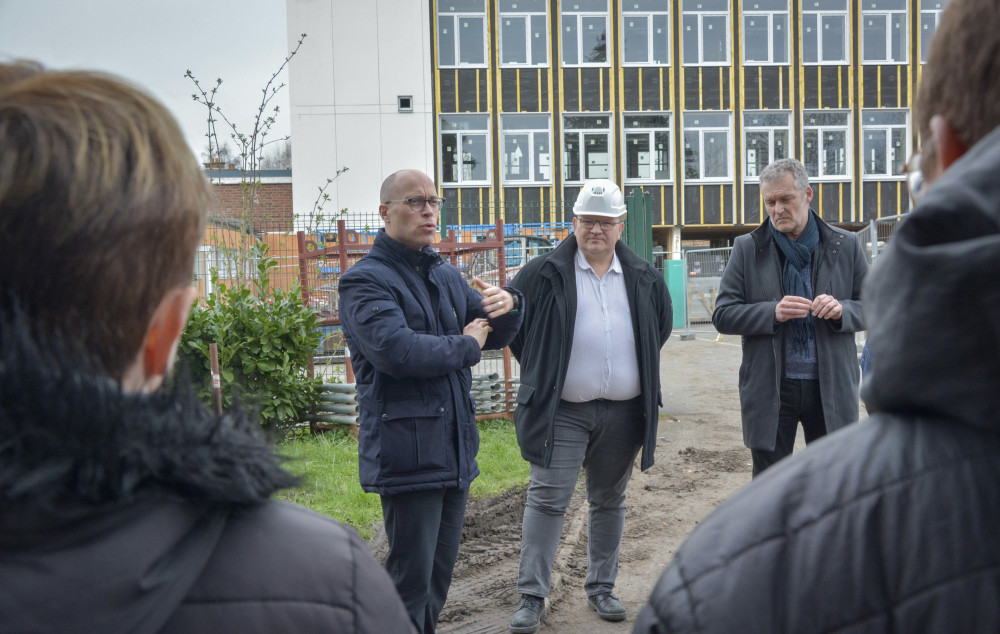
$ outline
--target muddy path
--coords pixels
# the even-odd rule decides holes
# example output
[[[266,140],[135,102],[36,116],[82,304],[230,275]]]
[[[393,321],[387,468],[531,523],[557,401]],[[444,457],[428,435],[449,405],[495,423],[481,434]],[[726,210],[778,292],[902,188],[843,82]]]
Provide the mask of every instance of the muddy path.
[[[642,474],[637,465],[627,493],[628,510],[616,593],[628,609],[628,619],[618,623],[604,622],[588,609],[583,585],[586,572],[587,506],[579,486],[567,514],[554,570],[549,613],[539,632],[587,633],[592,632],[628,632],[658,577],[680,543],[707,513],[750,480],[750,453],[742,444],[736,384],[740,353],[739,338],[727,337],[719,342],[715,334],[700,333],[692,341],[671,337],[662,352],[661,377],[664,398],[654,467]],[[508,622],[517,604],[516,583],[524,493],[520,488],[495,498],[471,500],[468,507],[462,545],[448,601],[440,618],[439,633],[508,632]],[[371,544],[377,556],[385,545]]]

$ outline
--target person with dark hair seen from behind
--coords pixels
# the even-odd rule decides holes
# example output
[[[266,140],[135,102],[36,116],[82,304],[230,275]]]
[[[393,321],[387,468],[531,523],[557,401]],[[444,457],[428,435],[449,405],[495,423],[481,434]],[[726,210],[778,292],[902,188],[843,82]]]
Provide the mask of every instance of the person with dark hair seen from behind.
[[[295,505],[268,500],[273,491],[294,485],[260,432],[256,417],[236,408],[219,417],[197,400],[186,378],[166,379],[196,291],[191,282],[195,254],[213,198],[208,183],[172,117],[161,104],[125,82],[97,72],[54,72],[28,62],[0,64],[0,578],[0,632],[356,632],[377,633],[413,631],[408,616],[389,579],[355,531]]]
[[[923,141],[920,159],[924,184],[913,211],[898,227],[862,289],[874,365],[861,390],[870,418],[835,433],[778,465],[725,502],[693,531],[660,578],[633,632],[1000,632],[1000,628],[1000,344],[1000,123],[1000,4],[995,0],[949,0],[943,11],[918,88],[914,119]]]

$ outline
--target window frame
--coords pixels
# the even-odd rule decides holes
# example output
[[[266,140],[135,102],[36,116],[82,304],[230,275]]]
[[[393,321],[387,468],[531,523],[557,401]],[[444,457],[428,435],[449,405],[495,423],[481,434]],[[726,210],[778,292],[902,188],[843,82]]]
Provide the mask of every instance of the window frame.
[[[594,178],[606,178],[614,180],[615,155],[616,150],[612,122],[613,112],[564,112],[562,122],[562,165],[563,183],[568,184],[579,184]],[[607,154],[607,174],[603,176],[589,176],[587,168],[584,139],[584,135],[598,135],[603,133],[606,140]],[[577,142],[576,158],[580,175],[580,179],[571,179],[567,173],[570,166],[568,159],[571,153],[567,147],[567,136],[571,134],[575,134]],[[571,118],[596,119],[603,118],[607,121],[605,127],[570,127],[566,122]]]
[[[754,175],[749,175],[748,170],[750,163],[746,156],[749,146],[747,139],[748,133],[764,131],[768,132],[769,159],[768,164],[783,158],[787,158],[791,155],[794,143],[794,136],[792,120],[793,110],[746,110],[742,113],[744,117],[741,129],[742,134],[743,166],[742,180],[747,183],[758,183],[761,169]],[[785,115],[787,124],[783,126],[775,125],[754,125],[748,122],[748,117],[766,115]],[[775,137],[774,132],[779,130],[787,132],[786,152],[789,156],[776,156],[775,147]]]
[[[748,3],[744,3],[741,18],[741,61],[744,66],[787,66],[791,64],[792,53],[791,48],[791,13],[788,0],[785,0],[785,10],[768,9],[750,10],[746,8]],[[766,17],[768,21],[768,61],[748,61],[746,57],[746,17]],[[774,19],[775,15],[783,15],[786,19],[785,29],[786,61],[774,61]]]
[[[921,65],[927,63],[927,54],[929,53],[931,41],[939,26],[942,13],[946,2],[942,0],[937,7],[932,9],[926,9],[924,4],[921,5],[920,18],[918,25],[918,38],[920,61]],[[933,15],[933,29],[929,36],[925,37],[924,30],[924,19]]]
[[[862,179],[866,181],[873,180],[888,181],[902,181],[906,180],[905,166],[912,152],[911,115],[909,109],[903,108],[882,109],[866,108],[861,111],[862,120],[860,133],[862,170]],[[867,173],[866,140],[866,134],[871,131],[885,132],[886,162],[887,171],[883,173]],[[892,173],[892,160],[889,155],[892,145],[892,133],[895,129],[903,131],[904,146],[902,150],[902,155],[896,159],[900,167],[898,175]],[[889,114],[903,114],[903,123],[866,123],[867,117],[871,115],[886,115]]]
[[[441,5],[438,5],[434,28],[437,45],[435,49],[437,68],[485,68],[489,66],[490,60],[489,52],[490,40],[488,29],[488,18],[486,0],[482,0],[483,12],[464,10],[453,11],[442,10]],[[468,63],[462,61],[461,56],[462,51],[459,24],[462,18],[480,18],[482,22],[483,62],[479,63]],[[443,18],[451,18],[451,28],[455,34],[454,41],[454,64],[441,64],[441,22]]]
[[[862,5],[860,13],[861,25],[861,32],[859,40],[861,63],[869,65],[894,65],[907,64],[909,60],[909,38],[907,33],[909,25],[909,15],[908,0],[902,0],[903,9],[872,8],[864,9],[865,0],[862,0]],[[872,59],[868,58],[865,45],[865,19],[874,16],[884,16],[886,20],[885,41],[887,54],[885,59]],[[903,59],[892,59],[892,18],[901,14],[903,18],[901,23]],[[874,4],[873,0],[866,1]]]
[[[492,165],[492,152],[490,146],[491,132],[490,128],[491,123],[489,114],[467,113],[443,113],[439,115],[438,140],[438,147],[440,160],[441,188],[479,187],[491,185]],[[485,179],[479,180],[464,180],[464,154],[461,150],[466,136],[482,136],[485,140]],[[457,181],[446,181],[446,175],[444,134],[457,134],[456,143],[459,149],[458,153],[459,159],[457,166],[459,177]],[[450,118],[482,119],[485,123],[485,128],[465,129],[445,129],[445,121]]]
[[[505,10],[502,3],[498,5],[497,16],[498,23],[496,28],[498,53],[498,63],[500,68],[546,68],[550,66],[549,55],[549,40],[551,28],[548,15],[548,2],[544,2],[544,11],[530,10]],[[524,63],[504,61],[503,30],[503,21],[507,18],[525,18],[525,56],[528,61]],[[545,23],[545,29],[540,31],[546,40],[543,47],[545,58],[541,61],[533,59],[532,50],[532,17],[543,16]]]
[[[685,156],[683,177],[685,184],[732,184],[734,180],[734,164],[733,111],[684,111],[682,115],[682,144],[686,151],[688,132],[699,131],[699,177],[691,177],[687,176],[687,160]],[[726,132],[727,146],[725,150],[726,164],[726,175],[705,177],[705,153],[703,149],[705,145],[705,133]],[[692,125],[688,125],[688,117],[706,116],[707,115],[725,115],[728,123],[727,127]]]
[[[621,66],[626,67],[642,67],[646,66],[671,67],[671,50],[673,39],[670,10],[670,2],[664,2],[665,9],[661,10],[626,10],[624,6],[627,0],[623,0],[621,4],[621,22],[620,26],[621,40],[620,44]],[[626,60],[626,36],[625,23],[626,19],[644,19],[646,23],[647,41],[647,56],[645,61],[639,62]],[[654,16],[666,16],[666,59],[662,61],[656,61],[652,58],[655,57],[652,34]]]
[[[500,163],[500,179],[502,187],[521,187],[550,186],[554,182],[552,170],[553,165],[552,124],[551,113],[543,112],[541,113],[504,113],[499,115],[499,145],[497,153]],[[528,158],[528,170],[529,178],[523,180],[507,178],[506,154],[505,150],[506,138],[515,134],[520,135],[527,134],[529,146],[527,154]],[[541,166],[536,165],[536,134],[543,132],[546,136],[549,150],[548,179],[535,180],[535,172],[542,170]],[[503,126],[506,121],[544,116],[546,120],[546,128],[538,127],[510,128]]]
[[[807,2],[803,2],[802,13],[802,32],[800,38],[802,45],[802,65],[807,66],[838,65],[850,64],[852,29],[851,31],[850,9],[851,9],[849,0],[812,0],[814,6],[824,3],[843,2],[844,9],[809,9],[804,6]],[[822,31],[822,18],[829,16],[841,16],[844,23],[844,33],[842,45],[844,55],[842,59],[834,60],[823,59]],[[806,38],[805,29],[805,20],[807,15],[815,15],[817,28],[816,43],[816,49],[817,61],[805,61],[805,42]]]
[[[627,111],[622,113],[623,159],[625,167],[623,182],[630,185],[653,184],[670,184],[674,182],[675,160],[673,155],[674,123],[672,111]],[[629,158],[628,145],[630,136],[646,135],[649,142],[650,154],[653,155],[656,138],[656,134],[666,132],[668,136],[666,151],[667,161],[666,178],[657,178],[653,156],[650,157],[650,177],[646,178],[638,177],[628,177],[629,169]],[[632,127],[628,126],[629,118],[637,117],[665,117],[667,121],[666,127],[642,126],[636,126]]]
[[[851,115],[851,109],[808,109],[802,111],[802,145],[800,155],[806,168],[808,176],[811,182],[839,182],[848,181],[852,178],[853,168],[853,139]],[[820,174],[820,168],[824,163],[818,159],[816,174],[809,173],[809,164],[806,160],[806,153],[807,133],[811,130],[817,130],[817,141],[819,145],[817,152],[818,156],[823,152],[823,131],[842,131],[845,137],[844,158],[844,174]],[[815,114],[843,114],[846,118],[846,123],[833,125],[811,125],[807,123],[807,117]]]
[[[682,0],[680,31],[681,31],[681,45],[680,49],[683,66],[716,67],[732,65],[732,37],[731,10],[713,10],[687,9],[683,8],[688,0]],[[706,17],[725,17],[725,45],[726,59],[721,61],[714,61],[708,62],[704,61],[705,55],[704,21]],[[684,50],[685,29],[684,18],[692,15],[697,17],[698,27],[698,61],[690,61],[685,57]]]
[[[568,4],[565,0],[561,0],[560,5],[559,25],[560,31],[560,66],[566,68],[589,67],[610,67],[612,63],[609,47],[609,42],[611,38],[610,19],[610,0],[604,0],[605,8],[603,12],[590,10],[567,10],[563,8]],[[605,46],[605,60],[597,62],[582,62],[583,56],[583,45],[581,32],[579,28],[583,18],[603,18],[604,22]],[[566,28],[565,23],[565,18],[570,15],[577,18],[576,45],[577,63],[567,63],[564,52],[565,46],[564,41]]]

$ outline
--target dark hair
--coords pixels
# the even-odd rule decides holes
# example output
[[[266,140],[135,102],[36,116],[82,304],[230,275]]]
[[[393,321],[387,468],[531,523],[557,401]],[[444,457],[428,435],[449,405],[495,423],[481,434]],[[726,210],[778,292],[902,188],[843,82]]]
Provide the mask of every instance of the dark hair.
[[[209,185],[171,114],[150,96],[117,78],[94,72],[47,72],[35,63],[0,64],[0,231],[0,309],[7,315],[16,303],[27,316],[37,337],[53,334],[80,343],[109,376],[118,380],[136,358],[155,308],[169,290],[192,283],[194,255],[212,199]]]
[[[1000,124],[1000,22],[1000,3],[995,0],[949,0],[943,11],[939,25],[932,40],[927,64],[923,68],[914,108],[917,126],[925,143],[931,138],[930,119],[937,113],[945,118],[963,141],[971,147]]]

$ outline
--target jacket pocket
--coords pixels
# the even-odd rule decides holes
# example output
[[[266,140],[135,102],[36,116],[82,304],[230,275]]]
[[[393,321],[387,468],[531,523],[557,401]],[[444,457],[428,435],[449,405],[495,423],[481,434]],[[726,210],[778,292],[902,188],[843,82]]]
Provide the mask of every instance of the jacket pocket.
[[[521,384],[518,389],[515,401],[520,405],[530,405],[531,400],[535,390],[533,386]]]
[[[385,404],[380,421],[380,470],[383,475],[393,475],[444,470],[452,467],[453,441],[453,426],[444,415],[443,407],[432,413],[425,402],[403,401]]]

